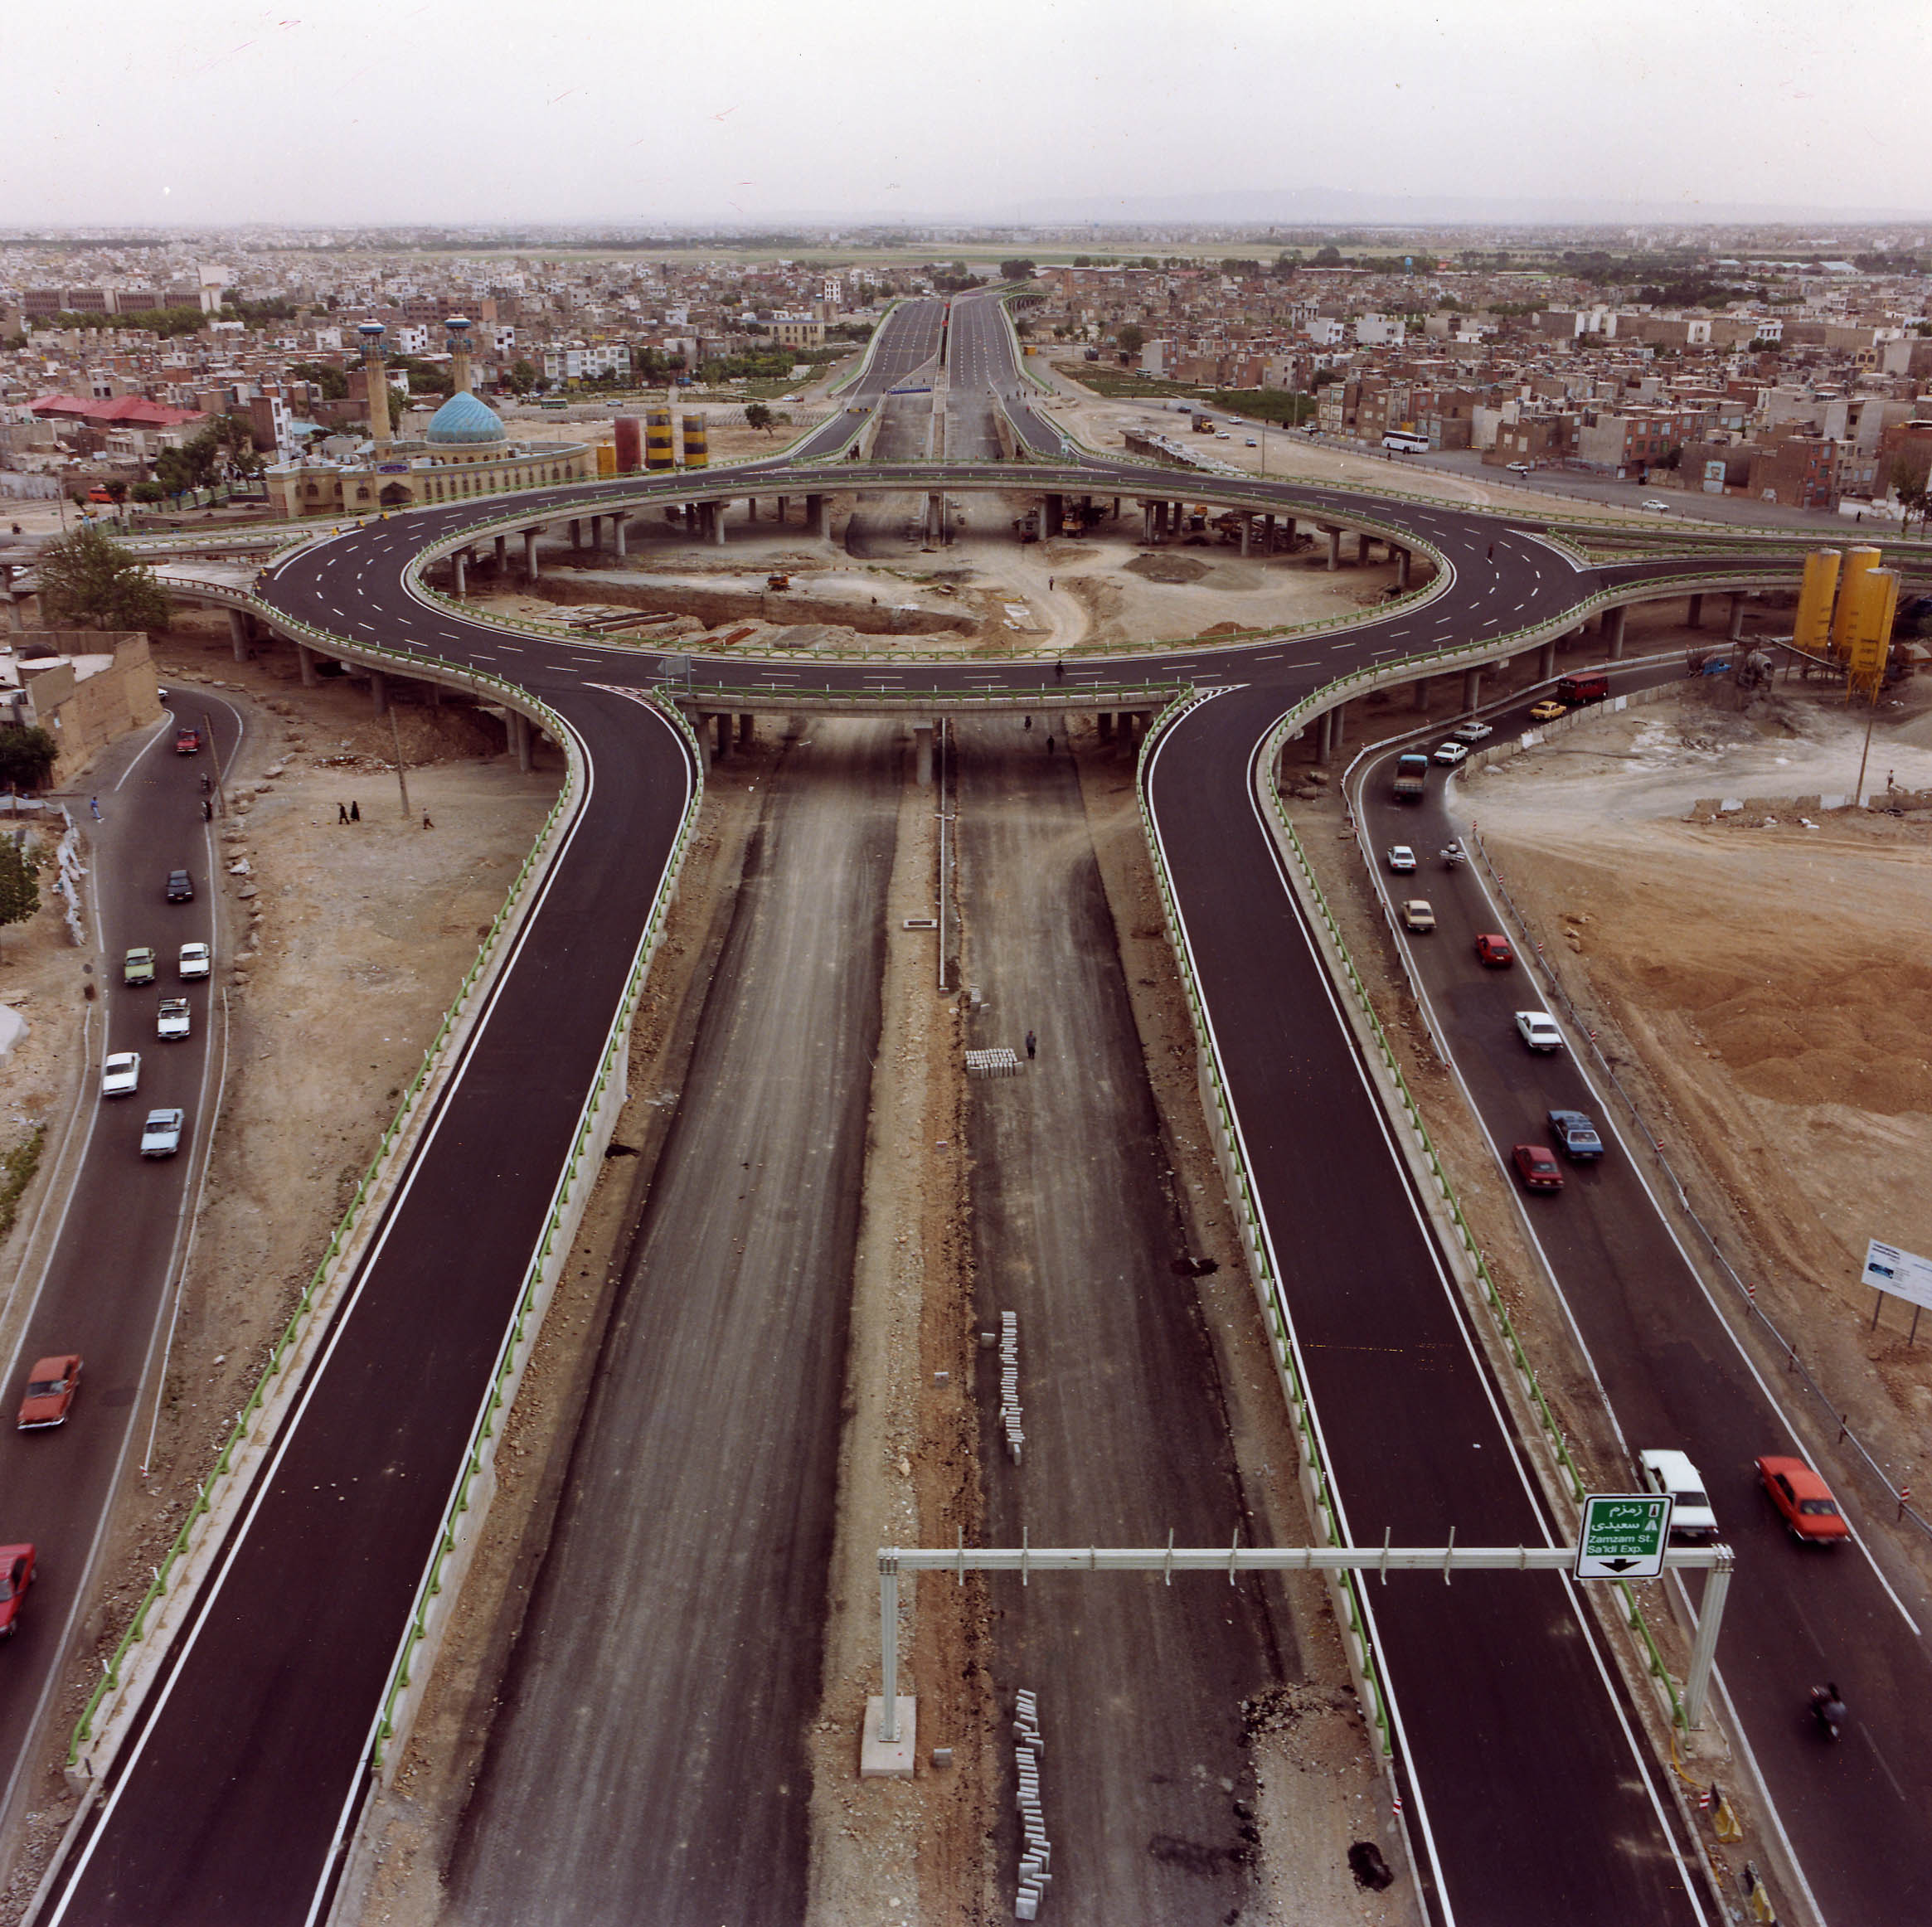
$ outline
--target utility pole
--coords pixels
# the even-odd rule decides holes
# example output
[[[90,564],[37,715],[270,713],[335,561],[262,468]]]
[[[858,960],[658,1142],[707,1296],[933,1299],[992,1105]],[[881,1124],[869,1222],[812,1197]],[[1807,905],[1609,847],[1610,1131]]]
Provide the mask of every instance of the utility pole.
[[[406,823],[412,814],[407,790],[403,753],[400,735],[400,728],[395,707],[392,703],[389,708],[389,719],[391,724],[402,814]]]

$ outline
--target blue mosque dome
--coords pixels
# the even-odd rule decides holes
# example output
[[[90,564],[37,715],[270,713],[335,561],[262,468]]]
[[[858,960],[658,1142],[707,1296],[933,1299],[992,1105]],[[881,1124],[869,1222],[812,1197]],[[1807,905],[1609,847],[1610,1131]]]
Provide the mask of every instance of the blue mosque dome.
[[[431,444],[473,444],[503,442],[507,439],[506,426],[495,411],[470,392],[457,391],[439,408],[425,430],[425,439]]]

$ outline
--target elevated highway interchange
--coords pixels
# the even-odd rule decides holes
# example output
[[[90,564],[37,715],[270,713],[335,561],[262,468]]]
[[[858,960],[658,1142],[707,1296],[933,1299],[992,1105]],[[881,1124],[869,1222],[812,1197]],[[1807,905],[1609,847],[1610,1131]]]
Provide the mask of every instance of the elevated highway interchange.
[[[476,620],[407,579],[417,557],[456,555],[502,524],[494,506],[466,502],[382,520],[296,552],[259,583],[248,611],[303,647],[426,679],[484,671],[546,706],[584,760],[582,801],[420,1150],[181,1637],[80,1822],[39,1918],[77,1922],[310,1921],[327,1911],[382,1738],[378,1716],[465,1449],[700,775],[694,745],[656,707],[666,670],[638,651]],[[760,493],[981,488],[1216,502],[1361,532],[1429,557],[1434,580],[1380,619],[1247,641],[1041,661],[923,663],[786,659],[706,663],[677,695],[699,714],[831,709],[915,719],[949,710],[1154,710],[1183,687],[1200,692],[1147,755],[1143,794],[1182,952],[1252,1195],[1271,1318],[1309,1399],[1337,1522],[1357,1542],[1545,1543],[1566,1531],[1512,1438],[1486,1357],[1292,891],[1261,803],[1259,747],[1282,715],[1325,689],[1337,700],[1425,655],[1434,672],[1468,674],[1637,599],[1794,583],[1795,551],[1599,561],[1524,524],[1390,496],[1161,471],[1075,451],[1028,405],[1005,323],[990,302],[953,303],[950,352],[999,397],[1030,464],[872,465],[841,457],[860,417],[840,415],[786,456],[726,471],[537,491],[513,502],[516,526]],[[1692,1921],[1716,1918],[1687,1824],[1633,1717],[1593,1619],[1562,1581],[1499,1579],[1371,1594],[1367,1627],[1415,1865],[1431,1917],[1442,1921]],[[1917,1625],[1889,1604],[1819,1585],[1806,1599],[1843,1640],[1882,1652],[1889,1698],[1870,1705],[1875,1765],[1822,1780],[1789,1747],[1764,1750],[1768,1789],[1781,1810],[1804,1803],[1803,1871],[1825,1920],[1907,1918],[1932,1895],[1918,1773],[1932,1692]],[[892,317],[853,396],[867,405],[937,350],[939,303],[912,303]],[[402,1415],[382,1399],[381,1361],[400,1346],[421,1357],[417,1393]],[[1806,1681],[1786,1682],[1794,1718]]]

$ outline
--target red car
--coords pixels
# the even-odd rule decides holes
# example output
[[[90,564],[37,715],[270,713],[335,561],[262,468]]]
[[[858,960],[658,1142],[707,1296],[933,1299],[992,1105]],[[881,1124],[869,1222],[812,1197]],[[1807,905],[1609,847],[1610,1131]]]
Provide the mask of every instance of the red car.
[[[1825,1482],[1801,1459],[1767,1455],[1755,1461],[1763,1485],[1792,1535],[1803,1543],[1832,1544],[1849,1537],[1851,1529]]]
[[[64,1424],[78,1389],[83,1362],[80,1355],[57,1355],[40,1359],[32,1367],[17,1424],[19,1429],[51,1428]]]
[[[174,746],[177,755],[191,755],[198,754],[201,743],[200,731],[193,727],[183,726],[177,729]]]
[[[17,1629],[17,1619],[26,1593],[34,1576],[36,1547],[32,1544],[0,1545],[0,1639],[12,1636]]]
[[[1525,1187],[1531,1191],[1560,1191],[1564,1186],[1563,1173],[1551,1150],[1540,1144],[1520,1143],[1512,1148],[1512,1160]]]
[[[1491,968],[1507,968],[1513,964],[1513,950],[1507,939],[1502,934],[1478,934],[1474,941],[1475,954],[1479,962]]]

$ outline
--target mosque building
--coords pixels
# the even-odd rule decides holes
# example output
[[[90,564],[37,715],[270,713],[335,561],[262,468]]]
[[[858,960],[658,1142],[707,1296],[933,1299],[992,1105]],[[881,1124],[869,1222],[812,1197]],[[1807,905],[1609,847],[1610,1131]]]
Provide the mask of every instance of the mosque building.
[[[393,439],[389,418],[389,388],[382,358],[383,323],[371,320],[360,324],[370,402],[371,437],[367,449],[345,460],[310,459],[272,466],[265,473],[271,507],[283,517],[340,517],[439,503],[595,478],[600,470],[594,445],[512,441],[501,417],[471,391],[470,321],[454,316],[446,322],[454,365],[454,391],[436,411],[420,439]]]

